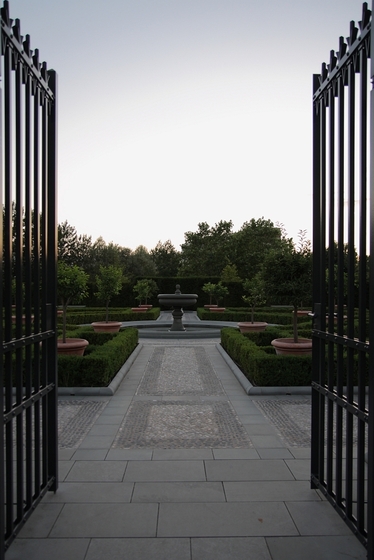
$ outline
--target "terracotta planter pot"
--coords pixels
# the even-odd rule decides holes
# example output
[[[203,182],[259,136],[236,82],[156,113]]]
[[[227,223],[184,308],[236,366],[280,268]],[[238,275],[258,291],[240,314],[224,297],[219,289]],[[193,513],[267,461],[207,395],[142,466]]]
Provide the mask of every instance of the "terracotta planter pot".
[[[135,307],[131,308],[131,311],[134,312],[146,312],[147,310],[147,308],[145,307]]]
[[[104,321],[100,322],[94,322],[90,324],[93,328],[95,332],[119,332],[120,328],[121,328],[122,324],[121,322],[113,321],[109,321],[107,322]]]
[[[225,310],[225,308],[223,307],[215,307],[213,308],[214,307],[210,308],[210,311],[215,312],[224,312]]]
[[[310,313],[312,312],[309,310],[297,310],[297,316],[300,317],[304,316],[308,316],[309,312]]]
[[[57,342],[57,353],[60,355],[70,355],[83,356],[85,349],[88,345],[88,341],[84,339],[74,338],[67,338],[65,344],[60,338]]]
[[[24,314],[22,317],[22,324],[25,324],[26,322],[26,317]],[[16,320],[17,320],[16,316],[12,316],[12,323],[15,324],[16,324]],[[34,315],[31,315],[31,319],[33,322],[34,318]]]
[[[268,325],[268,323],[264,322],[238,322],[238,327],[241,333],[254,332],[260,332],[265,330]]]
[[[299,342],[295,343],[292,338],[278,338],[271,341],[271,345],[275,348],[277,355],[285,355],[306,356],[312,354],[312,340],[310,339],[299,338]]]

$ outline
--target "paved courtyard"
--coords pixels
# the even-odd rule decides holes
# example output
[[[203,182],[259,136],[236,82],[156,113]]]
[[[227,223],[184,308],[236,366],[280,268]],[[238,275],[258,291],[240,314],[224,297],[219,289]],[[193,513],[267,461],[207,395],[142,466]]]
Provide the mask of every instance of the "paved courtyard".
[[[6,554],[6,560],[124,560],[221,560],[332,560],[365,559],[367,553],[333,509],[309,483],[310,457],[310,397],[306,395],[256,395],[248,396],[217,348],[218,339],[181,339],[171,340],[141,340],[140,351],[114,396],[65,396],[60,398],[59,413],[60,482],[58,491],[45,497]]]

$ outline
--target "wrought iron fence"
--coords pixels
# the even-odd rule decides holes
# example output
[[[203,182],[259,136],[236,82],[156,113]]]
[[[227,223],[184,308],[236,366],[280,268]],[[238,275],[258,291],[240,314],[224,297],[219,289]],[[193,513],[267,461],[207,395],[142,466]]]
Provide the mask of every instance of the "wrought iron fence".
[[[0,559],[4,559],[5,551],[47,490],[57,490],[57,381],[56,336],[56,262],[57,258],[56,217],[56,72],[47,70],[46,62],[40,63],[38,51],[30,49],[30,36],[22,37],[19,20],[12,21],[9,16],[9,3],[5,1],[0,13],[1,66],[0,111],[1,148],[0,152],[1,202],[1,247],[0,282],[1,380],[2,422],[0,447],[2,455],[0,462],[0,532],[1,536]]]
[[[370,90],[371,12],[364,2],[361,22],[357,25],[351,21],[348,40],[341,38],[338,52],[331,51],[329,64],[323,64],[321,73],[313,77],[313,278],[314,321],[313,336],[312,437],[311,481],[313,487],[321,490],[367,549],[369,558],[374,559],[373,486],[373,418],[370,413],[374,405],[373,362],[369,343],[373,340],[374,275],[370,274],[369,239],[373,242],[373,210],[370,211],[370,199],[373,203],[373,181],[369,176],[374,160],[372,156],[373,142],[370,138],[370,131],[373,127],[373,110],[370,114]]]

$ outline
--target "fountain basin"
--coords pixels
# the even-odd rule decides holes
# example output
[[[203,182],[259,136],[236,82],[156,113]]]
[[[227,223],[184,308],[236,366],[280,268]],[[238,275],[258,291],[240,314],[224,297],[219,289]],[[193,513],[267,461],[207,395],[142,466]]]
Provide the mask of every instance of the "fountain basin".
[[[173,319],[173,323],[171,327],[170,331],[186,331],[182,323],[183,311],[184,306],[194,305],[197,301],[197,294],[182,294],[180,290],[180,285],[176,284],[176,290],[174,294],[158,294],[159,304],[165,306],[174,308],[172,313]]]

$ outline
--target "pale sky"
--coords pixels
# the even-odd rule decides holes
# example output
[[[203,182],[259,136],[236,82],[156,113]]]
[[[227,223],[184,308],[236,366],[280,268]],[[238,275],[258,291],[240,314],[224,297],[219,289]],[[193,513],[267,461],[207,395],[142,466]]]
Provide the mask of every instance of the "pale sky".
[[[58,73],[59,155],[59,222],[67,220],[78,232],[134,249],[141,244],[151,249],[160,241],[171,240],[178,251],[187,231],[196,231],[200,221],[212,226],[221,220],[233,220],[235,232],[247,221],[263,217],[283,224],[289,236],[295,238],[302,228],[311,239],[312,193],[312,74],[320,72],[322,62],[329,62],[330,50],[338,50],[339,36],[348,37],[351,19],[358,23],[362,14],[362,1],[356,0],[105,0],[10,0],[10,17],[21,19],[21,34],[31,34],[31,49],[39,48],[39,58]]]

